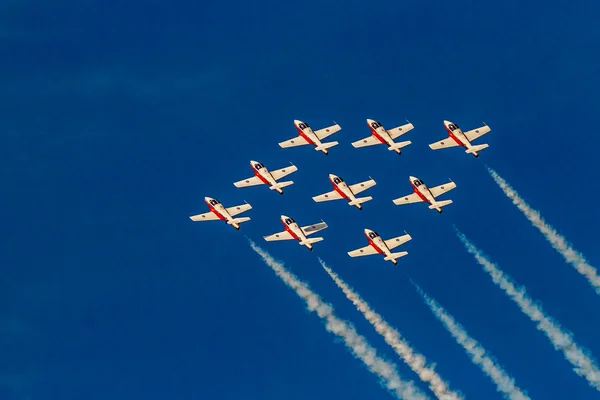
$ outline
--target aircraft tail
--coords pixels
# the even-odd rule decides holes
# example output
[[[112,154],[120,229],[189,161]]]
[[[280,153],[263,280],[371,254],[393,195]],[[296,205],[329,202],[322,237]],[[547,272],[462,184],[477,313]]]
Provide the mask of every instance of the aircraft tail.
[[[397,259],[405,256],[409,253],[405,251],[402,252],[392,253],[388,256],[384,257],[384,260],[393,262],[396,266],[397,264]]]
[[[239,218],[235,218],[229,221],[227,221],[227,225],[228,224],[239,230],[240,224],[248,221],[252,218],[248,217],[241,217]]]
[[[368,197],[357,198],[354,200],[349,202],[349,205],[359,207],[357,208],[362,209],[362,203],[364,203],[373,199],[371,196],[366,196]]]
[[[399,142],[392,145],[388,147],[388,150],[393,151],[397,151],[399,155],[400,153],[400,149],[409,145],[413,142],[410,141],[402,141],[404,142]]]
[[[270,190],[275,190],[279,192],[281,194],[283,194],[282,188],[293,184],[295,182],[291,181],[283,181],[285,182],[280,182],[273,184],[275,185],[270,186]]]
[[[298,242],[302,245],[306,246],[308,249],[312,251],[312,244],[324,240],[324,238],[322,237],[316,237],[315,238],[311,238]]]
[[[323,143],[315,148],[315,150],[325,152],[323,153],[328,154],[328,149],[339,144],[339,142],[335,141],[336,142]]]
[[[446,200],[444,201],[436,202],[432,203],[429,207],[429,209],[435,209],[440,213],[442,213],[442,207],[446,206],[453,203],[453,201],[451,200]]]
[[[476,157],[478,157],[478,152],[490,146],[487,144],[480,144],[482,145],[477,145],[470,148],[465,151],[468,154],[472,154]]]

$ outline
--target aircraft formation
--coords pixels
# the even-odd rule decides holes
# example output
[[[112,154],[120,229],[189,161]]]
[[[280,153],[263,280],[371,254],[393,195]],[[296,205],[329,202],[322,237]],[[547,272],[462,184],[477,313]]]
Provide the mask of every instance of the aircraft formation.
[[[412,203],[423,202],[429,204],[428,208],[442,213],[442,208],[452,203],[452,200],[437,200],[438,197],[455,188],[456,184],[452,181],[437,186],[429,187],[419,178],[410,175],[409,180],[413,192],[392,200],[395,205],[403,205]],[[445,119],[443,124],[449,137],[430,144],[429,147],[434,150],[459,146],[464,148],[466,153],[479,158],[479,152],[490,146],[486,144],[475,145],[471,142],[491,131],[486,123],[481,127],[464,132],[458,125]],[[299,120],[294,120],[294,125],[298,133],[296,137],[278,143],[281,148],[310,145],[317,151],[328,154],[329,149],[339,144],[337,141],[321,142],[342,129],[338,123],[315,131],[306,123]],[[329,179],[333,187],[332,191],[311,197],[316,202],[343,200],[362,211],[362,204],[373,199],[371,196],[357,197],[362,192],[376,185],[376,181],[373,179],[348,185],[341,177],[330,174]],[[411,144],[411,141],[394,142],[394,140],[415,128],[410,122],[387,130],[377,120],[367,119],[367,124],[371,132],[370,136],[353,142],[352,147],[357,148],[382,144],[387,146],[388,150],[401,154],[401,149]],[[398,259],[409,254],[405,251],[392,253],[393,249],[411,240],[409,233],[385,240],[381,238],[377,232],[369,229],[363,229],[369,245],[348,252],[349,257],[356,257],[379,254],[384,256],[384,260],[390,261],[396,266]],[[256,161],[249,161],[254,176],[234,182],[234,186],[241,188],[258,185],[265,185],[283,195],[283,188],[292,185],[293,181],[278,181],[297,171],[297,167],[293,165],[270,171],[264,164]],[[299,244],[313,250],[313,244],[322,241],[322,237],[307,238],[311,235],[329,227],[324,221],[309,225],[301,226],[291,217],[281,215],[281,221],[284,227],[283,231],[264,236],[265,241],[297,240]],[[250,204],[226,207],[216,199],[209,197],[204,198],[210,212],[189,216],[193,222],[221,220],[239,230],[241,223],[249,221],[249,217],[234,218],[240,214],[253,208]]]

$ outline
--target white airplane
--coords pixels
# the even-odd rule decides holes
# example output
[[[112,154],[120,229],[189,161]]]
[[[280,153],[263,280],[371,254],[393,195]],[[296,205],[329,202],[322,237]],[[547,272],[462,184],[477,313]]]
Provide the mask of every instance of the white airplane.
[[[313,197],[314,202],[321,202],[333,200],[344,199],[348,200],[350,206],[355,206],[360,210],[362,210],[362,203],[372,200],[371,196],[359,198],[355,196],[365,190],[377,184],[373,179],[348,186],[343,179],[330,173],[329,178],[335,190]]]
[[[235,216],[248,210],[253,209],[251,205],[247,203],[243,205],[235,206],[226,208],[217,200],[209,197],[205,197],[205,201],[210,209],[207,213],[190,216],[190,219],[195,222],[201,221],[222,220],[236,229],[239,230],[240,224],[250,220],[250,217],[232,218]]]
[[[488,147],[488,144],[474,145],[471,142],[487,133],[491,130],[487,125],[465,132],[464,133],[458,125],[444,119],[444,126],[448,133],[449,138],[440,140],[440,141],[430,144],[429,147],[434,150],[458,146],[461,146],[465,148],[467,154],[472,154],[478,159],[478,152]]]
[[[282,168],[274,171],[269,171],[262,163],[254,161],[250,161],[250,165],[253,171],[255,176],[235,182],[234,185],[239,188],[264,184],[269,185],[270,190],[275,190],[282,194],[283,194],[282,188],[293,184],[293,181],[277,182],[276,181],[298,170],[293,164],[289,167]]]
[[[270,235],[263,237],[267,241],[289,240],[294,239],[299,241],[299,244],[305,246],[312,251],[312,244],[323,240],[323,237],[318,237],[309,239],[305,237],[328,227],[324,221],[316,224],[299,227],[297,223],[291,218],[281,214],[281,220],[286,230]]]
[[[314,131],[312,129],[309,125],[304,122],[298,120],[294,120],[294,124],[300,136],[279,143],[280,147],[285,148],[311,144],[315,146],[315,150],[320,151],[327,155],[328,151],[327,149],[339,144],[338,142],[321,143],[321,140],[341,130],[341,127],[337,124]]]
[[[426,202],[430,204],[429,209],[435,209],[440,213],[442,213],[442,207],[451,204],[453,200],[436,201],[435,198],[457,187],[456,184],[451,181],[445,184],[429,188],[418,178],[411,176],[410,175],[409,180],[413,189],[414,193],[392,200],[395,205],[400,205],[418,202]]]
[[[404,235],[386,240],[382,239],[379,234],[369,229],[365,229],[364,232],[369,244],[367,246],[348,252],[349,257],[357,257],[378,254],[378,253],[384,255],[384,260],[389,261],[397,265],[397,259],[407,255],[406,251],[396,253],[392,253],[391,250],[411,240],[412,238],[408,233]]]
[[[353,142],[352,146],[356,148],[380,144],[384,144],[388,146],[388,150],[395,151],[399,156],[401,153],[401,148],[405,147],[411,144],[411,141],[407,141],[396,143],[393,140],[415,128],[412,123],[410,123],[387,130],[378,122],[371,119],[367,119],[367,125],[370,127],[372,135],[363,139]]]

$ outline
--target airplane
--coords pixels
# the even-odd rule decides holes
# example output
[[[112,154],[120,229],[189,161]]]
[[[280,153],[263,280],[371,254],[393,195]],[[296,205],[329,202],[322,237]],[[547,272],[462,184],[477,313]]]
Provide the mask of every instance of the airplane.
[[[399,156],[401,153],[401,148],[405,147],[411,144],[411,141],[407,141],[396,143],[395,144],[394,139],[408,132],[414,128],[413,124],[410,123],[387,130],[378,122],[371,119],[367,119],[367,124],[371,130],[371,136],[359,140],[352,143],[352,146],[356,148],[380,144],[384,144],[388,146],[388,150],[395,151]]]
[[[488,147],[488,144],[473,145],[471,142],[487,133],[491,130],[486,124],[478,128],[465,132],[464,133],[458,125],[444,119],[444,126],[448,133],[449,138],[440,140],[440,141],[430,144],[429,147],[434,150],[458,146],[461,146],[465,148],[467,154],[473,154],[475,158],[478,158],[478,152]]]
[[[269,171],[262,163],[255,161],[250,161],[250,165],[253,171],[255,176],[235,182],[234,185],[239,188],[263,184],[269,185],[269,190],[275,190],[281,194],[283,194],[282,188],[293,184],[293,181],[277,182],[276,181],[298,170],[293,164],[289,167],[287,167],[273,171]]]
[[[326,223],[322,221],[322,222],[316,224],[299,227],[295,220],[285,215],[281,215],[281,220],[286,230],[270,235],[263,237],[267,241],[289,240],[294,239],[299,241],[299,244],[305,246],[312,251],[314,243],[324,240],[322,237],[318,237],[309,239],[306,236],[313,234],[328,227]]]
[[[367,246],[348,252],[349,257],[357,257],[378,254],[378,253],[384,255],[384,260],[389,261],[397,265],[397,259],[407,255],[406,251],[396,253],[392,253],[391,250],[411,240],[411,236],[405,232],[405,235],[385,240],[380,237],[379,234],[369,229],[364,229],[364,233],[369,243]]]
[[[250,217],[232,218],[235,216],[253,208],[249,203],[242,205],[225,208],[218,200],[208,197],[204,199],[210,210],[209,212],[192,216],[190,216],[190,219],[195,222],[201,221],[220,220],[224,221],[229,225],[233,226],[236,230],[240,230],[240,224],[250,220]]]
[[[314,202],[321,202],[333,200],[344,199],[349,200],[348,205],[355,206],[360,210],[362,210],[362,203],[372,200],[371,196],[359,198],[354,197],[359,193],[377,184],[373,179],[348,186],[343,179],[330,173],[329,178],[335,190],[313,197]]]
[[[322,143],[321,140],[341,130],[341,127],[337,124],[314,131],[312,129],[308,124],[299,120],[294,120],[294,124],[300,136],[279,143],[280,147],[285,148],[311,144],[315,146],[315,150],[320,151],[327,155],[328,153],[328,149],[340,143],[336,142]]]
[[[418,202],[426,202],[430,204],[429,209],[436,209],[441,215],[443,207],[452,203],[452,200],[436,201],[435,198],[457,187],[456,184],[451,181],[448,183],[429,188],[424,184],[422,180],[412,176],[409,176],[409,181],[413,187],[414,193],[392,200],[395,205],[400,205]]]

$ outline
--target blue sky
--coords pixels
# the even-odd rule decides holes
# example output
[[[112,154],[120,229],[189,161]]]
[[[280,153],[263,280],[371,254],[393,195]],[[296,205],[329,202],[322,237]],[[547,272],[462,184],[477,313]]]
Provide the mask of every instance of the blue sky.
[[[0,120],[3,193],[0,210],[4,227],[0,262],[0,397],[4,399],[222,399],[391,398],[368,371],[346,351],[248,246],[245,234],[259,243],[335,307],[339,316],[352,322],[386,358],[398,362],[401,375],[425,388],[351,305],[316,261],[319,255],[430,360],[436,362],[438,372],[469,399],[500,398],[493,386],[434,318],[409,283],[411,277],[461,322],[498,360],[533,399],[587,399],[598,396],[478,266],[453,234],[454,223],[576,336],[579,343],[600,356],[599,298],[507,199],[487,174],[485,163],[496,170],[597,266],[600,261],[596,231],[600,218],[594,199],[600,194],[595,115],[600,105],[598,2],[446,2],[301,2],[132,2],[119,5],[63,0],[54,3],[14,1],[1,4]],[[413,237],[398,268],[375,257],[350,259],[345,252],[367,244],[361,231],[368,227],[389,238],[407,230]],[[491,144],[477,160],[458,149],[431,151],[426,144],[444,138],[444,118],[470,129],[485,121],[493,131],[478,141]],[[395,207],[390,200],[410,192],[409,174],[435,186],[450,178],[459,186],[445,197],[455,200],[441,216],[421,204]],[[405,138],[413,142],[399,157],[382,147],[355,149],[349,143],[368,135],[366,117],[392,128],[408,119],[416,126]],[[311,197],[329,190],[329,172],[352,183],[372,177],[379,183],[367,193],[375,198],[361,212],[340,202],[314,203]],[[281,213],[307,224],[323,219],[330,225],[312,253],[292,242],[261,243],[262,236],[281,229]],[[283,197],[263,187],[236,189],[231,183],[252,174],[247,162],[253,158],[276,170],[292,161],[299,169]],[[340,142],[327,157],[307,147],[280,149],[277,143],[295,135],[294,118],[319,128],[336,121],[343,127],[332,139]],[[220,222],[193,224],[187,216],[205,211],[204,196],[216,197],[228,206],[247,201],[254,206],[240,233]]]

